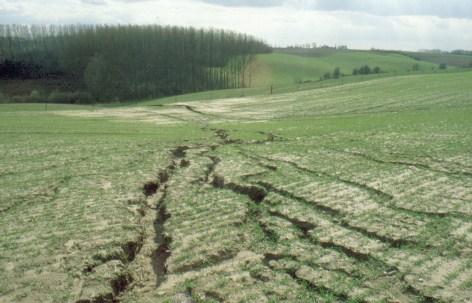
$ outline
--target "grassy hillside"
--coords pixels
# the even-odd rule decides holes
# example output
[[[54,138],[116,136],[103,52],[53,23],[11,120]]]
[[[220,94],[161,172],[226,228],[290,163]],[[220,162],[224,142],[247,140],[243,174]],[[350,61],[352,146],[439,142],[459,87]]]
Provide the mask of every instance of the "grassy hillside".
[[[430,62],[438,64],[445,63],[450,66],[459,67],[472,67],[472,55],[466,55],[454,54],[444,53],[438,54],[432,53],[410,52],[404,52],[404,54],[413,58],[416,60]]]
[[[372,302],[468,302],[472,297],[472,212],[471,208],[472,148],[472,76],[470,72],[403,76],[279,94],[134,107],[93,108],[61,107],[48,111],[32,105],[0,105],[0,228],[4,234],[0,240],[0,280],[0,302],[181,302],[191,296],[199,302]]]
[[[272,94],[275,95],[314,90],[320,90],[337,87],[383,79],[387,81],[395,82],[405,76],[412,76],[422,74],[420,73],[405,72],[401,73],[390,73],[374,74],[359,76],[349,76],[338,79],[332,79],[310,82],[275,85],[272,88]],[[209,91],[175,96],[146,101],[129,103],[128,106],[144,105],[145,106],[161,106],[167,104],[186,102],[203,101],[226,99],[247,97],[266,96],[270,96],[271,89],[269,84],[268,86],[264,86],[249,88],[233,89]],[[468,73],[468,70],[460,69],[450,69],[446,71],[436,72],[433,74],[455,74]],[[109,107],[124,106],[120,104],[105,105]]]
[[[358,68],[366,64],[372,67],[379,66],[383,72],[390,73],[404,73],[412,70],[414,64],[419,64],[419,72],[430,72],[437,68],[437,65],[429,62],[419,62],[410,57],[398,54],[380,54],[376,53],[359,51],[337,51],[318,56],[307,56],[290,54],[277,52],[258,56],[252,77],[252,87],[265,86],[272,84],[276,86],[283,85],[292,84],[296,82],[311,81],[317,81],[327,72],[331,73],[337,67],[341,68],[341,72],[347,75],[351,75],[354,68]]]
[[[270,84],[266,86],[262,86],[249,88],[232,89],[208,91],[196,93],[175,96],[140,102],[131,103],[128,105],[135,106],[136,104],[143,105],[152,105],[156,106],[166,104],[182,102],[189,102],[207,100],[213,100],[257,96],[270,96],[271,90]],[[272,85],[272,92],[273,95],[297,92],[309,90],[320,89],[368,81],[376,79],[390,78],[395,75],[386,73],[384,74],[374,74],[356,77],[351,76],[338,79],[331,79],[320,81],[297,83],[289,83],[278,85]],[[120,106],[118,103],[113,106]]]

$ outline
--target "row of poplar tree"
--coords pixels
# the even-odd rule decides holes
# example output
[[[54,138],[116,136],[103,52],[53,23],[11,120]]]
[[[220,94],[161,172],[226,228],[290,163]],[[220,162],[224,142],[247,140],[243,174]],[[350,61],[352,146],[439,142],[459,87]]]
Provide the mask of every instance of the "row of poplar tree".
[[[189,28],[153,25],[147,26],[118,26],[97,25],[93,26],[79,25],[55,26],[0,25],[0,78],[45,79],[62,79],[75,82],[82,89],[93,95],[97,100],[104,101],[157,97],[206,90],[243,87],[247,85],[247,76],[245,72],[255,54],[268,52],[272,49],[263,42],[251,36],[220,30],[208,30]]]

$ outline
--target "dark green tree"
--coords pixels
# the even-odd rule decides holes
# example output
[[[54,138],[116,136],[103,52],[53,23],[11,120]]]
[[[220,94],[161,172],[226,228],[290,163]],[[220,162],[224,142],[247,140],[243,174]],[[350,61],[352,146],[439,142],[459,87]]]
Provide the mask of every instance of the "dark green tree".
[[[333,78],[335,79],[339,79],[341,76],[341,72],[339,67],[336,67],[333,72]]]
[[[363,75],[367,75],[371,73],[371,69],[368,65],[364,65],[362,66],[361,66],[359,70],[359,74]]]
[[[101,56],[95,56],[90,59],[88,64],[84,72],[84,81],[87,88],[89,92],[99,100],[108,95],[107,88],[108,83],[107,82],[107,75],[106,64]]]

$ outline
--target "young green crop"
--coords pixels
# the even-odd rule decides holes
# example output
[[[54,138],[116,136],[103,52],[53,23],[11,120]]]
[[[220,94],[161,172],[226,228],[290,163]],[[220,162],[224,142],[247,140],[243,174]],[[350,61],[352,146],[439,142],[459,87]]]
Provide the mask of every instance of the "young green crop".
[[[468,253],[472,246],[471,232],[472,120],[472,73],[446,73],[382,78],[328,87],[227,99],[205,100],[211,93],[189,96],[176,102],[122,107],[56,107],[47,111],[35,105],[0,105],[0,227],[3,232],[0,247],[1,280],[9,282],[0,284],[0,301],[13,302],[114,302],[173,302],[178,298],[206,302],[466,302],[471,298],[472,268]]]

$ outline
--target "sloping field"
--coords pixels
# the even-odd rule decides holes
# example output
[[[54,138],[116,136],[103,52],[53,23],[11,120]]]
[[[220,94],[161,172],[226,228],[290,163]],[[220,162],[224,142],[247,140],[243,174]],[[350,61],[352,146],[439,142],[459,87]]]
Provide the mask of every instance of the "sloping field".
[[[412,52],[403,52],[404,54],[413,58],[417,60],[432,62],[438,64],[444,63],[450,66],[461,67],[472,67],[472,55],[454,54],[443,53],[439,54],[432,53]]]
[[[273,84],[275,87],[286,84],[292,84],[296,82],[311,81],[317,81],[326,73],[332,73],[335,68],[339,67],[342,74],[351,75],[354,69],[364,65],[368,65],[372,68],[379,66],[383,72],[392,73],[403,73],[411,71],[414,65],[418,63],[418,71],[429,72],[434,69],[438,69],[438,64],[424,61],[418,61],[410,57],[404,55],[391,53],[378,53],[363,51],[336,51],[327,55],[311,57],[277,52],[270,54],[258,55],[256,63],[257,67],[253,73],[251,87],[265,86]]]
[[[1,227],[3,234],[0,243],[0,302],[206,302],[470,302],[472,298],[472,124],[472,73],[405,76],[285,94],[140,107],[38,111],[24,111],[18,108],[0,111],[0,187]]]

